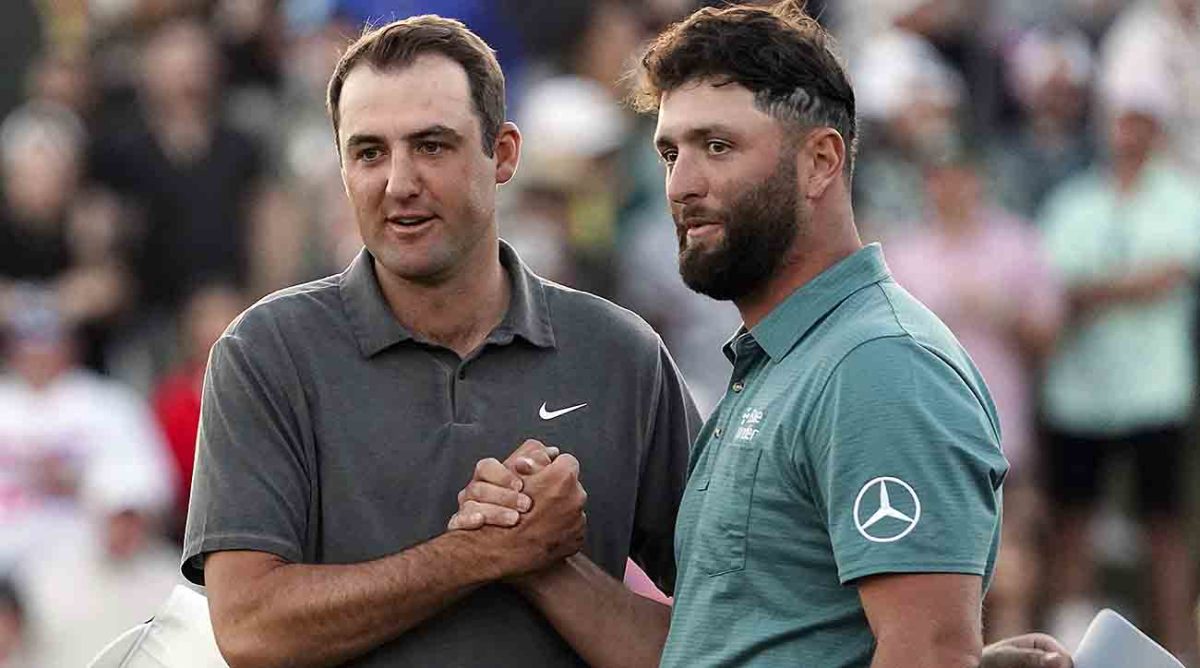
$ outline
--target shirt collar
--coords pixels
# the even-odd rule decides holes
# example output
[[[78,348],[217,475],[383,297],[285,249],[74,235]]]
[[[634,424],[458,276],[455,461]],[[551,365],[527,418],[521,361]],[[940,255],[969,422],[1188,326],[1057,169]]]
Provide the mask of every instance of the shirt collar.
[[[749,332],[775,363],[781,361],[808,332],[813,326],[851,295],[864,287],[877,283],[890,277],[890,273],[885,263],[880,245],[873,242],[835,264],[795,291],[776,307]]]
[[[363,357],[370,357],[393,345],[416,338],[395,317],[382,294],[374,268],[374,257],[364,247],[351,263],[338,277],[339,294]],[[543,281],[528,268],[509,244],[501,239],[499,255],[501,264],[510,278],[511,295],[509,308],[503,320],[488,336],[487,343],[506,344],[518,336],[538,347],[553,348],[555,343]]]

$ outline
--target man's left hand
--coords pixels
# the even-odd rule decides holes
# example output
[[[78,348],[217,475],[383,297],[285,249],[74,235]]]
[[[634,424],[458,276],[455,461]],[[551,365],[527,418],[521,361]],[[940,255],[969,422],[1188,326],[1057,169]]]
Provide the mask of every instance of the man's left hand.
[[[997,642],[984,648],[979,668],[1073,668],[1073,662],[1069,653],[1055,638],[1044,634],[1027,634]]]

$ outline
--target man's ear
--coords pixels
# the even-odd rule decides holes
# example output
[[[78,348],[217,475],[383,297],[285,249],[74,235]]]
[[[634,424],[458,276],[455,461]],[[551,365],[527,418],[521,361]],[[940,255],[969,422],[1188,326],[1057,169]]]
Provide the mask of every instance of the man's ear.
[[[494,155],[496,159],[496,170],[495,174],[497,184],[507,184],[516,173],[519,165],[522,136],[518,127],[513,122],[505,122],[498,133],[494,146]]]
[[[800,185],[802,194],[809,199],[816,199],[822,197],[831,184],[842,177],[847,156],[847,146],[841,134],[832,128],[817,128],[809,134],[799,154],[803,160],[807,161],[807,178]],[[805,170],[799,172],[804,175]]]

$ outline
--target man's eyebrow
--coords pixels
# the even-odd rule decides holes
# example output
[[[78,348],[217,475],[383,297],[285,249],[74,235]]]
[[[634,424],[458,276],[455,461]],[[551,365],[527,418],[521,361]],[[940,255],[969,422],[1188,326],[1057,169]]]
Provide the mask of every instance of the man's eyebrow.
[[[463,136],[456,130],[445,125],[437,124],[408,133],[403,137],[406,142],[415,142],[438,139],[457,143],[463,141]],[[382,144],[386,143],[385,139],[379,135],[367,133],[357,133],[349,136],[345,143],[346,148],[352,148],[359,145],[370,144]]]
[[[715,135],[728,136],[736,134],[732,127],[719,123],[715,123],[710,125],[700,126],[688,129],[683,135],[683,141],[688,142],[693,142],[705,139]],[[671,147],[676,145],[676,140],[669,135],[665,134],[658,137],[655,142],[655,146],[660,150]]]
[[[346,140],[345,144],[346,148],[352,148],[352,147],[364,144],[379,144],[384,143],[383,139],[377,135],[362,133],[357,133],[349,136]]]
[[[440,139],[455,142],[461,142],[464,138],[458,131],[445,125],[437,124],[406,134],[404,139],[409,142],[436,139]]]

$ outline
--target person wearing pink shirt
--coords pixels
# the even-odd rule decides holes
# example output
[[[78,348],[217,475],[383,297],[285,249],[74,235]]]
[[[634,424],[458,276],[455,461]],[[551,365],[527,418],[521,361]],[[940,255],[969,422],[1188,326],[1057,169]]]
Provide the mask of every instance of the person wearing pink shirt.
[[[1025,221],[986,202],[976,167],[962,155],[926,167],[925,179],[929,223],[888,245],[888,262],[898,282],[944,320],[969,353],[988,384],[1000,416],[1003,450],[1012,467],[1005,488],[1003,537],[996,578],[987,602],[988,630],[997,638],[1030,630],[1038,560],[1034,550],[1037,460],[1034,420],[1034,375],[1040,362],[1053,346],[1062,318],[1062,292],[1044,252],[1038,231]]]

